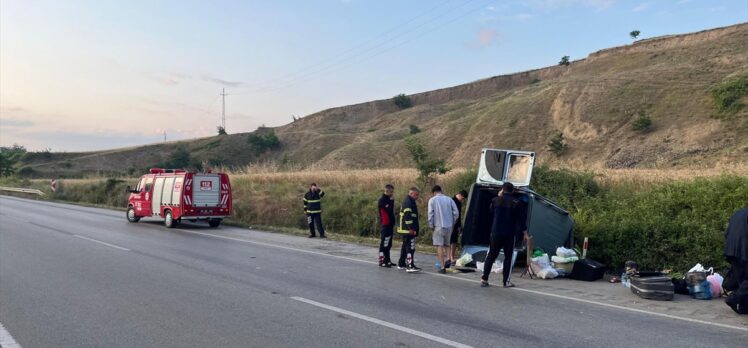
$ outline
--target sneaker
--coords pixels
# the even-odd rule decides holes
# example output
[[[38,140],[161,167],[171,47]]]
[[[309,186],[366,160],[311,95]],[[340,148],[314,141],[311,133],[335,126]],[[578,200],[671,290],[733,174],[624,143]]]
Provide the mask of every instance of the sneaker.
[[[392,267],[392,263],[387,263],[381,262],[383,263],[379,263],[379,267],[387,268],[391,268]]]
[[[309,235],[308,238],[314,238],[317,236],[313,235]]]
[[[452,261],[451,260],[447,260],[446,262],[445,260],[445,267],[443,268],[450,268],[452,264]]]
[[[515,285],[509,281],[507,281],[503,286],[504,288],[508,288],[515,287]]]
[[[320,238],[325,239],[327,238],[326,235],[320,235]]]
[[[481,285],[479,286],[484,287],[488,287],[489,285],[488,281],[484,280],[481,279]]]
[[[442,274],[446,274],[446,269],[444,268],[442,268],[438,270],[438,273]]]
[[[413,273],[420,272],[421,270],[421,269],[414,266],[410,266],[412,267],[407,267],[406,270],[407,273]]]
[[[405,270],[408,268],[404,265],[398,265],[397,268],[399,270]]]

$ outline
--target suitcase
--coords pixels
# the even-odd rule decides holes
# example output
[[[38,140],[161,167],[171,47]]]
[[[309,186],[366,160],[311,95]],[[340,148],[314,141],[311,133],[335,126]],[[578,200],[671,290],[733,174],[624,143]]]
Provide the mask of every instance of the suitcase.
[[[631,284],[630,288],[633,293],[644,299],[657,300],[673,300],[674,294],[674,286],[671,278],[670,277],[658,272],[640,272],[635,274],[631,278]]]
[[[595,281],[603,278],[606,268],[604,265],[596,261],[588,259],[582,259],[575,262],[571,274],[571,278],[576,280],[591,281]]]

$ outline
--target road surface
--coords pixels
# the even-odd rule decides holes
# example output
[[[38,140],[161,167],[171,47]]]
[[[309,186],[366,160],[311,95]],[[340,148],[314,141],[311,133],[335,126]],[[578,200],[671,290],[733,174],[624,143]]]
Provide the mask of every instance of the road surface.
[[[488,347],[640,347],[661,346],[746,347],[748,330],[706,325],[497,287],[482,288],[476,283],[432,273],[410,274],[394,269],[381,269],[369,260],[358,259],[341,243],[307,239],[223,226],[217,229],[195,224],[168,230],[158,222],[127,223],[123,212],[0,196],[0,323],[21,347],[274,347],[278,346],[331,347]]]

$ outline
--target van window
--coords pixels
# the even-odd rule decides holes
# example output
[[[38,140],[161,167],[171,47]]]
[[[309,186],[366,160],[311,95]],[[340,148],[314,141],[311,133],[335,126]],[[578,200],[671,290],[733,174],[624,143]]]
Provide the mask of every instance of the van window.
[[[145,183],[145,192],[150,192],[154,178],[153,180],[153,177],[147,177]]]
[[[144,188],[145,184],[145,178],[141,178],[141,179],[138,183],[135,189],[136,192],[141,192],[141,189]]]

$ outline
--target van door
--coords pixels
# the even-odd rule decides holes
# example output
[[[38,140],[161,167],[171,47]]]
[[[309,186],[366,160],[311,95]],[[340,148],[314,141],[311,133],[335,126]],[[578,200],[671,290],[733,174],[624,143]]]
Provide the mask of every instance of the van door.
[[[150,192],[152,187],[153,181],[153,177],[148,175],[144,175],[140,180],[136,189],[137,192],[133,194],[132,202],[137,216],[151,216],[152,212],[151,207],[151,199],[152,193]]]
[[[483,149],[481,153],[481,158],[476,183],[486,185],[499,186],[508,181],[518,187],[525,187],[529,186],[534,165],[535,153],[526,151],[493,149]]]
[[[192,205],[196,207],[216,207],[221,204],[220,193],[221,189],[219,176],[215,174],[198,174],[194,176],[194,184],[192,201]]]
[[[151,197],[151,203],[152,215],[157,216],[161,216],[161,200],[163,192],[164,181],[165,177],[157,177],[154,182]]]

